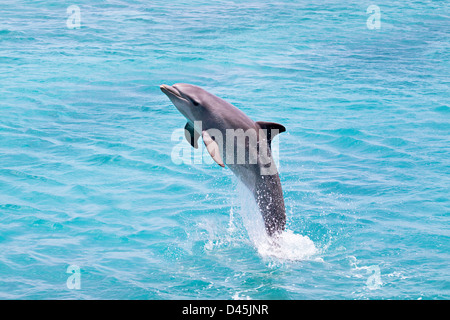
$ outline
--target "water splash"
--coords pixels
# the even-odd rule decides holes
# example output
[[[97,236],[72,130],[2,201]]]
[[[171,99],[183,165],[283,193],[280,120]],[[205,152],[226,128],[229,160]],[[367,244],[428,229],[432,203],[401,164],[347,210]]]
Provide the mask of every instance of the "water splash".
[[[265,230],[264,222],[254,198],[250,191],[239,181],[237,184],[238,204],[240,205],[239,213],[241,217],[250,239],[256,248],[259,254],[263,257],[269,257],[284,260],[302,260],[317,259],[318,250],[311,239],[309,237],[297,234],[290,230],[286,230],[276,237],[269,237]]]
[[[381,279],[381,271],[379,265],[363,266],[359,267],[358,264],[356,257],[352,256],[349,257],[350,263],[350,265],[354,271],[358,273],[358,272],[365,271],[367,275],[369,275],[366,281],[366,285],[369,290],[373,290],[380,289],[383,285],[383,283]],[[357,274],[357,276],[362,277],[362,276]]]

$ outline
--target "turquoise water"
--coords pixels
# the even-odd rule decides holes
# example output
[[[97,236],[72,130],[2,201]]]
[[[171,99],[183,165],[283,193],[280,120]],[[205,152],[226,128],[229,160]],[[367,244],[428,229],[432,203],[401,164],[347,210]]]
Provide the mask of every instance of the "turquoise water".
[[[447,1],[406,1],[401,3],[358,1],[164,1],[0,1],[0,299],[450,299],[450,190],[449,5]],[[238,106],[254,120],[276,121],[288,128],[278,139],[280,172],[287,210],[287,229],[279,246],[273,246],[262,236],[258,213],[250,196],[229,171],[212,164],[175,165],[170,154],[179,141],[171,138],[174,131],[184,127],[185,120],[159,89],[159,84],[194,83]],[[380,29],[368,29],[368,5],[380,6]],[[68,6],[80,7],[81,28],[68,29]],[[79,266],[80,289],[69,289],[67,267]]]

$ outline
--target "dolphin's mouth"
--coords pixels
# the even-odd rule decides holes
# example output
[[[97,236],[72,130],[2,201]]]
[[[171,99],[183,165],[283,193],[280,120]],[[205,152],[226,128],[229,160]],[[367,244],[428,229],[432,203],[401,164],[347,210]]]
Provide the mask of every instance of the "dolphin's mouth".
[[[181,94],[177,89],[172,86],[169,86],[164,84],[160,86],[161,91],[170,97],[170,95],[175,96],[181,99],[185,99],[181,96]]]

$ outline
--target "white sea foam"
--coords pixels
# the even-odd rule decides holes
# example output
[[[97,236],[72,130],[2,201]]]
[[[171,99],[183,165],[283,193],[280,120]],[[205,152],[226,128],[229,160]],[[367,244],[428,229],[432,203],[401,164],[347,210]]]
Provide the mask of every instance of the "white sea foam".
[[[237,292],[232,296],[233,301],[234,300],[252,300],[249,296],[241,295],[241,293]]]
[[[263,241],[257,244],[258,252],[263,256],[269,256],[284,260],[305,260],[310,259],[319,252],[313,242],[309,237],[296,234],[290,230],[286,230],[277,237],[273,238],[266,237],[265,241]]]

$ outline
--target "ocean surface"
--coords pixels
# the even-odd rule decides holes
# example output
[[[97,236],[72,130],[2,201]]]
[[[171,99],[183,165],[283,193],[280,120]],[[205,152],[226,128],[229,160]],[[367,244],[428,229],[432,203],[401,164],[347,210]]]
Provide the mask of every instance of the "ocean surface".
[[[40,1],[0,0],[0,299],[450,299],[450,127],[449,62],[450,10],[448,1],[212,1],[106,0]],[[187,122],[159,89],[159,84],[194,83],[237,106],[254,120],[279,122],[287,128],[275,143],[287,212],[287,229],[276,244],[267,239],[252,197],[228,169],[206,161],[181,164],[173,159],[177,145],[189,146],[176,135]]]

